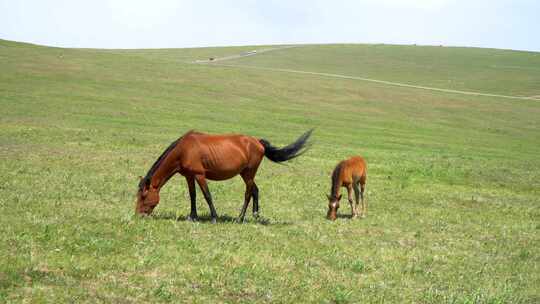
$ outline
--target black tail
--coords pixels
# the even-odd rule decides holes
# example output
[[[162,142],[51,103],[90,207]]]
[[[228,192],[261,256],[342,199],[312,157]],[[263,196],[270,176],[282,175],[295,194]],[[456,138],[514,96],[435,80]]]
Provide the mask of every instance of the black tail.
[[[298,138],[295,142],[288,145],[280,149],[275,147],[271,145],[271,143],[264,139],[260,139],[259,142],[264,146],[265,150],[265,156],[272,161],[277,163],[287,161],[301,155],[308,150],[309,146],[307,142],[313,130],[311,129]]]

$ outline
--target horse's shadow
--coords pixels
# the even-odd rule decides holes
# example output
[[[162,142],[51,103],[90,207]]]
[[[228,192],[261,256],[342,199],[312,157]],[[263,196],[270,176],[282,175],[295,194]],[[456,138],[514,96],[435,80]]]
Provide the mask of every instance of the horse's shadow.
[[[339,212],[336,216],[336,218],[341,219],[353,219],[351,214],[339,214]]]
[[[355,221],[358,220],[362,220],[365,218],[358,216],[354,218],[353,219],[352,214],[339,214],[339,212],[336,216],[337,219],[346,219]]]
[[[245,218],[243,222],[239,223],[237,218],[227,215],[219,215],[216,220],[217,223],[231,223],[240,224],[244,223],[249,224],[257,224],[265,226],[288,226],[293,224],[289,222],[272,221],[271,219],[260,216],[257,218]],[[150,219],[159,220],[173,220],[187,222],[193,222],[185,215],[178,216],[172,212],[160,212],[154,214],[149,217]],[[198,217],[197,223],[212,223],[212,218],[208,215],[203,215]]]

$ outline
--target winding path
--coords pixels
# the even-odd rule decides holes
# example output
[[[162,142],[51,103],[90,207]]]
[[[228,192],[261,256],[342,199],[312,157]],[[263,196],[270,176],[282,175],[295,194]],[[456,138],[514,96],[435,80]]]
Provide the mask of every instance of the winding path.
[[[193,63],[206,64],[217,66],[235,68],[254,69],[268,71],[303,74],[345,79],[357,80],[394,86],[418,89],[466,95],[493,97],[524,100],[531,100],[540,101],[540,96],[518,96],[506,95],[487,93],[467,91],[439,88],[415,85],[404,83],[381,80],[369,78],[346,75],[320,72],[315,72],[280,68],[262,67],[245,65],[220,63],[218,62],[255,55],[267,52],[297,47],[299,46],[284,46],[259,50],[236,55],[229,56],[218,58],[211,60],[198,60]]]

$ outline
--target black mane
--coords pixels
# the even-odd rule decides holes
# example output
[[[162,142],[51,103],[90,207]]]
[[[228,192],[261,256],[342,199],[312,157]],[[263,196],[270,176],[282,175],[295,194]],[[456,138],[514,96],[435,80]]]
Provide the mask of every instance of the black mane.
[[[340,162],[335,168],[332,174],[332,184],[330,192],[330,196],[334,199],[336,199],[335,192],[336,194],[339,190],[339,177],[342,169],[343,163],[344,162]]]
[[[143,190],[144,187],[148,185],[153,175],[161,163],[168,154],[175,148],[177,144],[183,137],[184,136],[182,136],[170,144],[168,147],[159,157],[154,163],[147,173],[145,177],[140,181],[139,186],[139,190]]]

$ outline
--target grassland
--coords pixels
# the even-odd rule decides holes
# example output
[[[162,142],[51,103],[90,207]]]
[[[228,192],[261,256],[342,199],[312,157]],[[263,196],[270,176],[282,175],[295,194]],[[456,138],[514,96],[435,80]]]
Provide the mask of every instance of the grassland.
[[[255,47],[153,50],[101,50],[49,48],[0,40],[0,280],[0,302],[140,302],[233,303],[237,302],[390,303],[539,303],[540,295],[540,102],[440,93],[356,81],[286,73],[190,64],[192,60],[236,54]],[[302,46],[235,60],[235,64],[278,67],[361,76],[420,85],[522,96],[540,95],[540,57],[538,53],[477,49],[368,45]],[[209,184],[221,220],[214,225],[205,220],[195,224],[183,220],[190,210],[187,191],[183,178],[175,176],[162,191],[161,202],[152,218],[140,219],[133,216],[134,194],[138,180],[167,145],[190,128],[213,133],[243,133],[266,138],[277,145],[286,144],[311,127],[316,127],[311,151],[284,167],[264,160],[258,174],[263,220],[239,224],[231,222],[241,207],[244,188],[240,178]],[[363,154],[369,163],[368,198],[371,207],[368,219],[350,221],[348,205],[343,204],[336,223],[324,219],[330,172],[337,161],[353,154]],[[208,209],[199,193],[199,213],[207,216]]]

